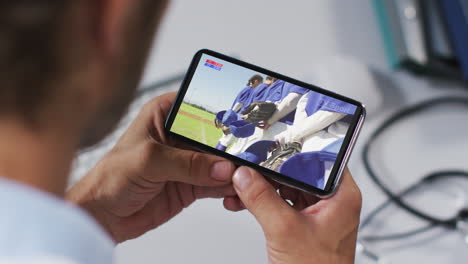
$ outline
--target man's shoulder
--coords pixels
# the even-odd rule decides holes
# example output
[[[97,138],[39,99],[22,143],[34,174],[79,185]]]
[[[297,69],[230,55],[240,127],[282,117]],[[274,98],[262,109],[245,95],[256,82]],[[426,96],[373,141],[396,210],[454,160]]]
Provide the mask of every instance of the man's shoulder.
[[[40,258],[10,258],[8,259],[4,258],[0,258],[0,264],[82,264],[72,260],[61,257],[42,257]]]
[[[79,263],[112,263],[114,244],[92,217],[79,208],[49,194],[21,184],[0,179],[0,207],[5,217],[0,218],[0,258],[30,257],[53,256],[63,256]]]

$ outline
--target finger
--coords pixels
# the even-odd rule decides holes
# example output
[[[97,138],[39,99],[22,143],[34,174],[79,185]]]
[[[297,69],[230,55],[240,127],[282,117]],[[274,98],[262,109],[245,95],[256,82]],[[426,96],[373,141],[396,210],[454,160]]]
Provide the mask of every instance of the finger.
[[[176,148],[187,150],[194,151],[199,151],[198,149],[193,146],[190,145],[179,141],[174,141],[173,144],[169,144],[167,145],[174,146]]]
[[[211,198],[221,198],[230,196],[234,196],[237,194],[236,193],[232,184],[227,185],[218,187],[208,187],[194,186],[193,189],[194,195],[196,199]]]
[[[169,114],[171,108],[176,97],[176,93],[172,92],[160,96],[154,100],[146,104],[142,112],[145,116],[143,118],[142,123],[144,123],[149,132],[149,136],[155,139],[156,141],[166,143],[169,139],[166,135],[164,130],[164,126],[166,119]],[[147,118],[151,116],[153,118]]]
[[[153,106],[161,109],[164,116],[167,116],[176,98],[177,94],[177,92],[170,92],[159,96],[148,103],[148,110],[150,115],[152,111]],[[154,103],[153,105],[151,104]]]
[[[223,200],[223,204],[226,209],[230,211],[236,212],[240,211],[245,210],[245,207],[239,198],[240,197],[234,196],[229,196],[231,197],[227,197]]]
[[[297,217],[296,212],[280,197],[272,186],[266,181],[262,175],[255,171],[246,167],[241,167],[236,170],[233,179],[234,187],[239,197],[245,206],[256,218],[266,233],[274,232],[286,223],[290,221],[292,217]]]
[[[272,185],[275,190],[278,190],[282,185],[283,187],[283,185],[274,180],[270,178],[265,178],[266,181],[271,185]]]
[[[299,196],[298,191],[286,186],[281,186],[279,189],[279,193],[282,198],[285,199],[289,200],[295,204],[299,201]]]
[[[176,93],[172,92],[159,96],[145,104],[138,115],[121,138],[119,139],[118,146],[125,146],[127,145],[131,146],[136,144],[149,136],[153,137],[156,140],[162,142],[166,142],[167,139],[164,132],[164,122],[176,97]]]
[[[302,193],[301,195],[300,193],[295,203],[294,204],[294,208],[297,210],[303,210],[315,204],[321,200],[317,197],[314,197],[310,195]]]
[[[166,181],[173,181],[186,183],[198,186],[218,186],[225,185],[231,181],[235,168],[234,164],[222,158],[216,156],[198,152],[180,149],[161,144],[148,139],[142,148],[142,157],[141,161],[146,169],[149,181],[163,182]]]
[[[316,204],[304,209],[303,213],[307,215],[316,216],[321,219],[322,222],[332,223],[336,226],[342,225],[348,223],[352,220],[359,221],[361,207],[362,205],[362,197],[359,189],[348,170],[346,169],[342,177],[342,182],[334,195],[328,198],[321,200]]]
[[[316,197],[299,190],[287,186],[283,186],[279,188],[279,193],[282,198],[291,201],[292,203],[293,208],[299,211],[300,211],[310,206],[315,203],[320,199]]]

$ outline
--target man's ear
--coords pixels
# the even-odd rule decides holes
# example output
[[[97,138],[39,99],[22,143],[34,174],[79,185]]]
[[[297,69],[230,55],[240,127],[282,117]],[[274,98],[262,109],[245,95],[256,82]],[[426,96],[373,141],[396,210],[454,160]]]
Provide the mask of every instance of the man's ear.
[[[68,46],[76,45],[74,49],[67,49],[66,57],[68,61],[67,64],[73,65],[74,69],[73,74],[73,85],[76,86],[73,90],[76,104],[87,109],[96,109],[102,107],[105,98],[109,98],[109,94],[115,90],[115,83],[120,82],[114,76],[121,73],[117,71],[119,60],[124,52],[125,44],[123,40],[130,15],[141,4],[141,0],[75,0],[71,2],[70,14],[73,18],[70,23],[71,32],[68,35],[69,39],[65,40]]]
[[[132,11],[133,11],[140,1],[130,0],[86,0],[89,8],[91,8],[93,16],[90,26],[93,33],[96,44],[101,54],[112,57],[116,56],[123,48],[122,36],[124,32],[126,23]]]

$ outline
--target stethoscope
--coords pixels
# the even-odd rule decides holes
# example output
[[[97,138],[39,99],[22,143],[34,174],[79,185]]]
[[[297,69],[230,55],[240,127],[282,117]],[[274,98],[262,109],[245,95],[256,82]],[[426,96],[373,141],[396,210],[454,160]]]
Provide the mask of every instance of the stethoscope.
[[[368,243],[382,241],[396,240],[405,238],[431,230],[436,227],[442,227],[451,230],[457,230],[463,234],[465,243],[468,244],[468,208],[464,206],[452,217],[448,218],[437,218],[405,202],[403,198],[421,189],[431,187],[441,183],[450,178],[459,178],[468,180],[468,172],[457,170],[449,170],[434,172],[422,178],[421,180],[398,193],[393,192],[381,181],[376,172],[370,164],[370,149],[373,144],[384,132],[397,123],[409,117],[423,112],[429,109],[437,106],[458,104],[468,107],[468,98],[452,97],[444,97],[426,101],[403,109],[394,114],[385,121],[371,134],[370,138],[365,144],[362,155],[363,162],[366,170],[373,181],[388,198],[387,200],[370,212],[360,225],[360,231],[364,230],[375,217],[393,203],[410,214],[428,223],[423,227],[401,233],[379,236],[372,235],[366,236],[361,236],[357,244],[357,252],[361,253],[377,262],[381,261],[382,257],[371,251],[368,247]]]

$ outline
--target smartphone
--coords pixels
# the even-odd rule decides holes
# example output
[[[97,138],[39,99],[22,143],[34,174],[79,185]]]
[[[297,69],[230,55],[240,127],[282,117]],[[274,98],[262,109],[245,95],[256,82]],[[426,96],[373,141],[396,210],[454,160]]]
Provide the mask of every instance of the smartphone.
[[[195,147],[199,150],[223,157],[239,165],[248,166],[282,184],[322,197],[330,196],[336,190],[365,118],[365,109],[362,104],[354,100],[231,57],[204,48],[196,53],[185,77],[165,124],[166,133],[173,138]]]

